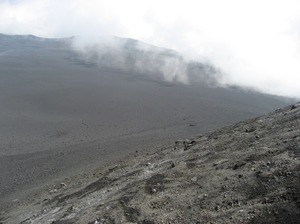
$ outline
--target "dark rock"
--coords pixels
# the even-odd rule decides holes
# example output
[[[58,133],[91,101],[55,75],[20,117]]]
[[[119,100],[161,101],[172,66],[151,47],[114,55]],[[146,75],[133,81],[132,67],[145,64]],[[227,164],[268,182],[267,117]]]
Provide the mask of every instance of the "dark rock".
[[[125,207],[124,210],[124,214],[128,222],[137,222],[140,215],[140,211],[138,209],[130,207]]]
[[[189,147],[186,141],[183,142],[184,146],[184,151],[186,151],[190,148]]]
[[[105,216],[103,217],[102,217],[94,221],[87,223],[90,224],[114,224],[116,223],[114,219],[109,216]]]
[[[52,222],[51,224],[70,224],[74,223],[75,220],[73,219],[69,219],[65,220],[57,220]]]
[[[254,129],[256,128],[252,127],[250,128],[245,130],[246,133],[250,133],[256,130]]]
[[[191,140],[187,139],[188,140],[183,141],[184,147],[184,151],[188,150],[190,146],[191,146],[197,142],[195,140]]]
[[[238,169],[246,164],[246,162],[241,161],[233,165],[232,169],[235,170],[237,170]]]
[[[175,141],[175,143],[176,145],[183,142],[183,140],[179,140]]]
[[[156,224],[155,221],[151,220],[145,220],[138,222],[138,224]]]
[[[164,190],[165,188],[165,184],[164,186],[165,180],[164,181],[165,176],[162,174],[156,174],[147,180],[145,188],[146,193],[153,194],[157,193]]]
[[[296,105],[292,105],[291,108],[291,110],[293,110],[297,108],[297,106]]]

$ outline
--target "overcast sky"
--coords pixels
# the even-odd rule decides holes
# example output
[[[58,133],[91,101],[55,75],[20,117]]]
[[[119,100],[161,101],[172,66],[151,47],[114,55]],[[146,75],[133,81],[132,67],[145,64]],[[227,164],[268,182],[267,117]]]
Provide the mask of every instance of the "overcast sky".
[[[76,35],[111,35],[134,38],[152,44],[177,50],[189,58],[208,61],[221,68],[226,74],[224,82],[228,84],[236,84],[251,87],[269,93],[300,97],[300,0],[184,0],[180,1],[172,0],[83,0],[0,0],[0,33],[13,34],[32,34],[44,37],[66,37]]]

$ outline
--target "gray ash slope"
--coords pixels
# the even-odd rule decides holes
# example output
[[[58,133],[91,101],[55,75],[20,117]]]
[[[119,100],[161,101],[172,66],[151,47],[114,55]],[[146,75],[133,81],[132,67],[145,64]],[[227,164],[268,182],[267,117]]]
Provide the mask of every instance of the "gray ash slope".
[[[190,64],[191,78],[198,74],[194,84],[184,85],[177,82],[165,82],[158,70],[142,70],[132,65],[147,63],[155,54],[158,65],[166,58],[175,58],[180,61],[181,57],[176,52],[151,46],[149,51],[142,51],[134,47],[139,43],[135,40],[118,38],[126,43],[121,51],[129,66],[117,66],[118,60],[113,57],[114,53],[96,54],[90,58],[86,58],[69,46],[73,38],[59,39],[48,39],[31,36],[12,36],[0,34],[0,41],[0,162],[0,204],[19,197],[22,192],[60,177],[86,169],[94,164],[103,165],[137,150],[142,151],[160,144],[166,144],[174,139],[192,136],[265,113],[288,104],[288,99],[234,89],[210,87],[205,84],[213,84],[217,77],[217,70],[208,65],[197,63]]]
[[[154,151],[136,155],[127,159],[103,168],[96,169],[91,172],[69,178],[63,183],[54,185],[36,192],[25,200],[12,203],[10,207],[2,208],[1,223],[89,223],[137,223],[141,224],[180,223],[299,223],[300,215],[300,103],[280,109],[263,116],[245,121],[184,141],[177,141],[172,145]]]

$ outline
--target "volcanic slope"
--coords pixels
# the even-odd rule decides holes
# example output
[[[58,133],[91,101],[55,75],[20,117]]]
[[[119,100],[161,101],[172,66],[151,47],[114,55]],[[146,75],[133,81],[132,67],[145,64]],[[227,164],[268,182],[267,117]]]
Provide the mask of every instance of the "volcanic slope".
[[[1,218],[2,223],[105,223],[137,223],[141,224],[174,223],[299,223],[300,217],[300,102],[257,118],[245,121],[184,141],[179,140],[174,144],[146,154],[138,154],[118,163],[67,179],[64,182],[36,192],[25,200],[16,202],[2,211]]]
[[[0,34],[0,184],[0,204],[19,198],[23,192],[39,185],[46,184],[55,179],[88,169],[94,165],[102,165],[136,151],[140,152],[161,144],[168,144],[174,139],[197,135],[243,120],[255,117],[287,105],[287,99],[254,92],[220,87],[216,88],[192,82],[190,86],[175,82],[167,82],[157,74],[143,74],[144,65],[158,52],[162,52],[156,62],[161,65],[164,59],[170,60],[175,57],[175,61],[181,58],[172,51],[156,48],[150,52],[137,50],[138,41],[123,38],[123,57],[128,60],[129,68],[136,63],[137,58],[143,58],[139,62],[139,70],[115,68],[117,61],[111,51],[101,52],[102,47],[92,54],[97,56],[85,60],[81,53],[71,48],[73,39],[49,39],[32,36],[13,36]],[[214,71],[210,66],[193,64],[190,68],[193,76],[206,77]]]

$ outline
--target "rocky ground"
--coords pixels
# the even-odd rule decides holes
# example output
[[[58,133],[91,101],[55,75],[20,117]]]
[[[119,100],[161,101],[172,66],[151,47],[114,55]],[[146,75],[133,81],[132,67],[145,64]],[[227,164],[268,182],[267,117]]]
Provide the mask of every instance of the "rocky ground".
[[[146,224],[171,223],[299,223],[300,215],[300,103],[278,110],[265,116],[232,125],[210,133],[190,139],[176,141],[173,145],[143,153],[139,152],[124,160],[106,167],[98,168],[90,172],[67,178],[55,184],[36,190],[34,194],[15,201],[1,209],[0,223],[45,223],[58,224],[81,223],[94,224],[133,223]]]

